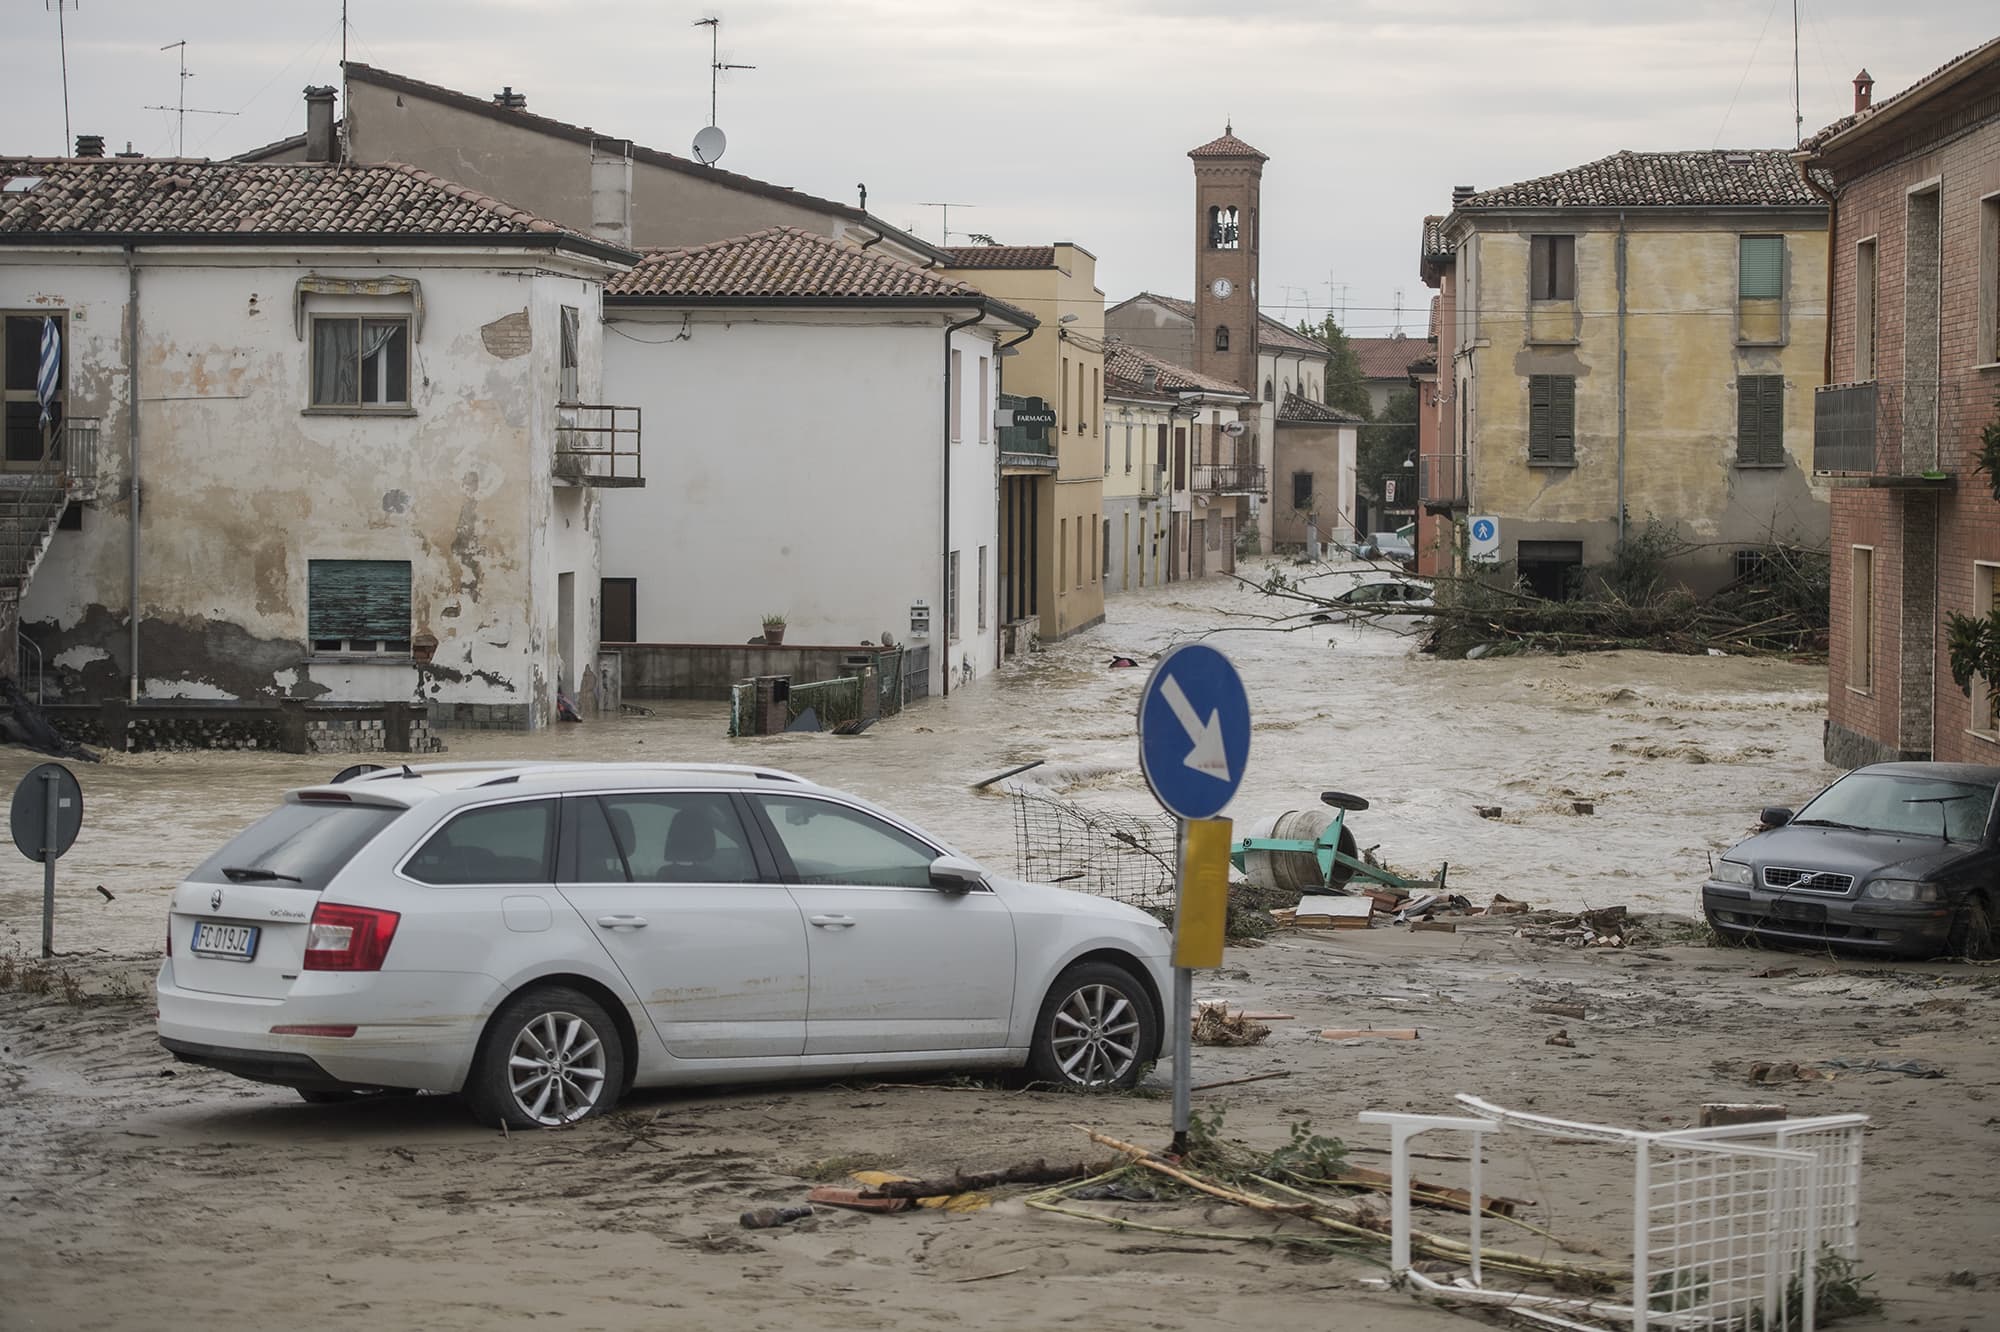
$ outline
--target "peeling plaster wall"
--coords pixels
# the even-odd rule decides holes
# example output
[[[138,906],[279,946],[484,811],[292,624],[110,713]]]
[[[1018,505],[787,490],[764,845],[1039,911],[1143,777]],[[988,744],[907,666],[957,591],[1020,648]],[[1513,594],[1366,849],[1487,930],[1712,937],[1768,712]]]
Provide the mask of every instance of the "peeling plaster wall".
[[[1812,478],[1813,389],[1821,382],[1826,305],[1826,237],[1823,214],[1770,216],[1722,215],[1702,219],[1628,216],[1626,513],[1629,533],[1656,516],[1693,542],[1714,544],[1684,561],[1684,577],[1699,590],[1728,581],[1732,549],[1781,538],[1824,547],[1828,531],[1827,488]],[[1512,561],[1519,540],[1580,540],[1589,565],[1609,559],[1617,538],[1618,352],[1615,214],[1485,225],[1471,263],[1478,289],[1464,307],[1476,342],[1471,423],[1472,511],[1502,518],[1502,559]],[[1759,468],[1737,466],[1737,375],[1784,375],[1786,466]],[[1529,376],[1575,375],[1575,467],[1528,465]],[[1739,235],[1783,233],[1786,243],[1783,312],[1738,328],[1737,259]],[[1575,233],[1576,302],[1529,302],[1530,235]],[[1782,343],[1763,340],[1781,328]]]
[[[736,644],[759,634],[762,613],[784,613],[787,644],[873,643],[885,631],[914,646],[931,645],[931,689],[939,690],[946,661],[985,675],[997,660],[998,525],[995,444],[979,443],[976,412],[992,413],[993,398],[966,411],[962,442],[945,445],[943,317],[934,315],[700,312],[683,328],[683,312],[614,306],[604,348],[607,393],[643,407],[656,460],[646,489],[609,491],[604,498],[603,575],[637,579],[637,637],[648,642]],[[942,589],[942,457],[952,450],[951,546],[960,551],[960,641],[946,645]],[[993,354],[994,334],[976,327],[955,334],[971,394],[977,356]],[[986,629],[978,629],[978,548],[988,547]],[[908,612],[918,600],[932,609],[929,638],[911,637]]]
[[[418,669],[408,660],[315,657],[305,640],[310,559],[407,559],[412,565],[412,629],[440,640],[421,687],[427,701],[517,708],[522,721],[548,719],[559,655],[595,662],[595,495],[552,486],[559,305],[580,307],[582,396],[594,401],[600,380],[596,266],[509,251],[313,252],[192,249],[140,251],[141,663],[145,696],[250,699],[282,696],[340,701],[412,700],[419,692]],[[69,699],[123,698],[128,670],[129,447],[123,326],[127,278],[119,253],[0,250],[0,307],[39,302],[71,310],[71,415],[100,417],[100,490],[79,531],[58,533],[24,600],[23,626],[49,657],[70,666]],[[395,274],[421,282],[425,321],[410,350],[410,413],[367,416],[310,413],[310,346],[293,321],[294,282],[306,273],[363,278]],[[409,297],[311,296],[307,313],[409,311]],[[577,574],[576,641],[557,644],[556,574]],[[496,357],[483,330],[525,312],[528,331],[522,354]]]

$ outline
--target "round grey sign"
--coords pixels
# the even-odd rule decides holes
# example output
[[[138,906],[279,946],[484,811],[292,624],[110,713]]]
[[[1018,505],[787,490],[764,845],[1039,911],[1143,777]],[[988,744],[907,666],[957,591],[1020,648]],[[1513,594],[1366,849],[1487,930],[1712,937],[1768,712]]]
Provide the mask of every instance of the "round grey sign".
[[[66,767],[57,763],[44,763],[30,770],[17,786],[12,800],[10,822],[14,844],[26,858],[39,862],[43,860],[48,837],[49,802],[53,801],[55,809],[55,843],[49,858],[59,858],[71,848],[79,834],[83,812],[83,798],[77,779]]]

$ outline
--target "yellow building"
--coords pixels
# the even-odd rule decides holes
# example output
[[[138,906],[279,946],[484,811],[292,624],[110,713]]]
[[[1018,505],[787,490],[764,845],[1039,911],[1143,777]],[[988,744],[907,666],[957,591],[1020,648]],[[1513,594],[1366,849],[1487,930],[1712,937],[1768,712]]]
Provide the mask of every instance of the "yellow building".
[[[976,246],[951,248],[952,264],[942,272],[1036,316],[1041,327],[1003,353],[1000,389],[1016,407],[1023,396],[1039,399],[1055,412],[1057,422],[1038,438],[1021,430],[1002,431],[1000,460],[1001,513],[1000,600],[1004,640],[1017,652],[1030,636],[1019,629],[1032,622],[1032,633],[1053,641],[1101,622],[1104,617],[1105,526],[1104,519],[1104,296],[1095,283],[1095,255],[1070,242],[1044,246]]]
[[[1498,519],[1498,560],[1544,596],[1567,595],[1586,567],[1608,562],[1621,539],[1654,522],[1674,527],[1689,550],[1675,562],[1675,576],[1697,590],[1709,590],[1757,568],[1760,546],[1779,540],[1824,547],[1828,530],[1827,494],[1811,473],[1814,389],[1822,380],[1826,309],[1826,208],[1781,150],[1621,153],[1572,170],[1483,192],[1460,187],[1441,229],[1456,267],[1456,315],[1440,335],[1440,377],[1453,385],[1454,426],[1463,451],[1448,459],[1453,485],[1427,487],[1426,507],[1451,516],[1444,538],[1453,542],[1468,515]]]

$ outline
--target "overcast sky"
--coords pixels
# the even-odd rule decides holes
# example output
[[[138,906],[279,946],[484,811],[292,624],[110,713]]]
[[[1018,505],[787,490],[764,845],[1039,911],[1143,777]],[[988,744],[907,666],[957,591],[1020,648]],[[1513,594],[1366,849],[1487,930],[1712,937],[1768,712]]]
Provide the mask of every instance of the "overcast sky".
[[[1631,149],[1789,146],[1792,142],[1792,6],[1784,0],[806,0],[735,0],[716,6],[667,0],[349,0],[353,58],[483,96],[511,84],[535,111],[682,154],[709,116],[709,32],[694,20],[720,14],[722,59],[758,67],[722,76],[719,112],[732,169],[849,203],[865,181],[872,212],[936,241],[945,200],[955,243],[978,231],[1014,244],[1072,239],[1098,254],[1100,284],[1112,302],[1145,288],[1186,296],[1193,290],[1190,148],[1221,133],[1225,121],[1271,157],[1264,174],[1262,305],[1287,323],[1345,303],[1350,332],[1389,333],[1400,288],[1405,330],[1421,336],[1429,294],[1415,267],[1421,216],[1445,210],[1454,183],[1493,187]],[[187,106],[235,113],[186,117],[188,154],[222,157],[302,130],[302,86],[338,80],[340,0],[65,0],[71,127],[153,155],[175,149],[175,104],[178,54],[163,44],[187,41]],[[2000,31],[1994,0],[1800,0],[1799,63],[1807,134],[1852,108],[1851,76],[1865,64],[1882,98]],[[55,0],[5,0],[0,13],[0,152],[55,153],[65,143]]]

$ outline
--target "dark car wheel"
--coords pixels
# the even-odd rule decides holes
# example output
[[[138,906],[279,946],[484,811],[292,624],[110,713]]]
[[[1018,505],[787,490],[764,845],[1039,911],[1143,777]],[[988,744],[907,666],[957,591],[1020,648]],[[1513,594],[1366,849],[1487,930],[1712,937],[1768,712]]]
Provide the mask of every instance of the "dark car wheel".
[[[1960,904],[1953,920],[1948,942],[1948,951],[1952,956],[1975,960],[1988,960],[1996,957],[1991,908],[1984,894],[1975,892],[1967,895]]]
[[[498,1009],[482,1040],[463,1094],[477,1120],[491,1127],[533,1128],[565,1126],[612,1108],[624,1086],[625,1054],[618,1029],[603,1008],[589,996],[565,986],[550,986],[517,993]]]
[[[1144,987],[1130,972],[1108,962],[1082,962],[1064,971],[1051,988],[1038,1015],[1032,1039],[1029,1069],[1036,1080],[1073,1088],[1126,1088],[1135,1084],[1159,1048],[1160,1020]]]

